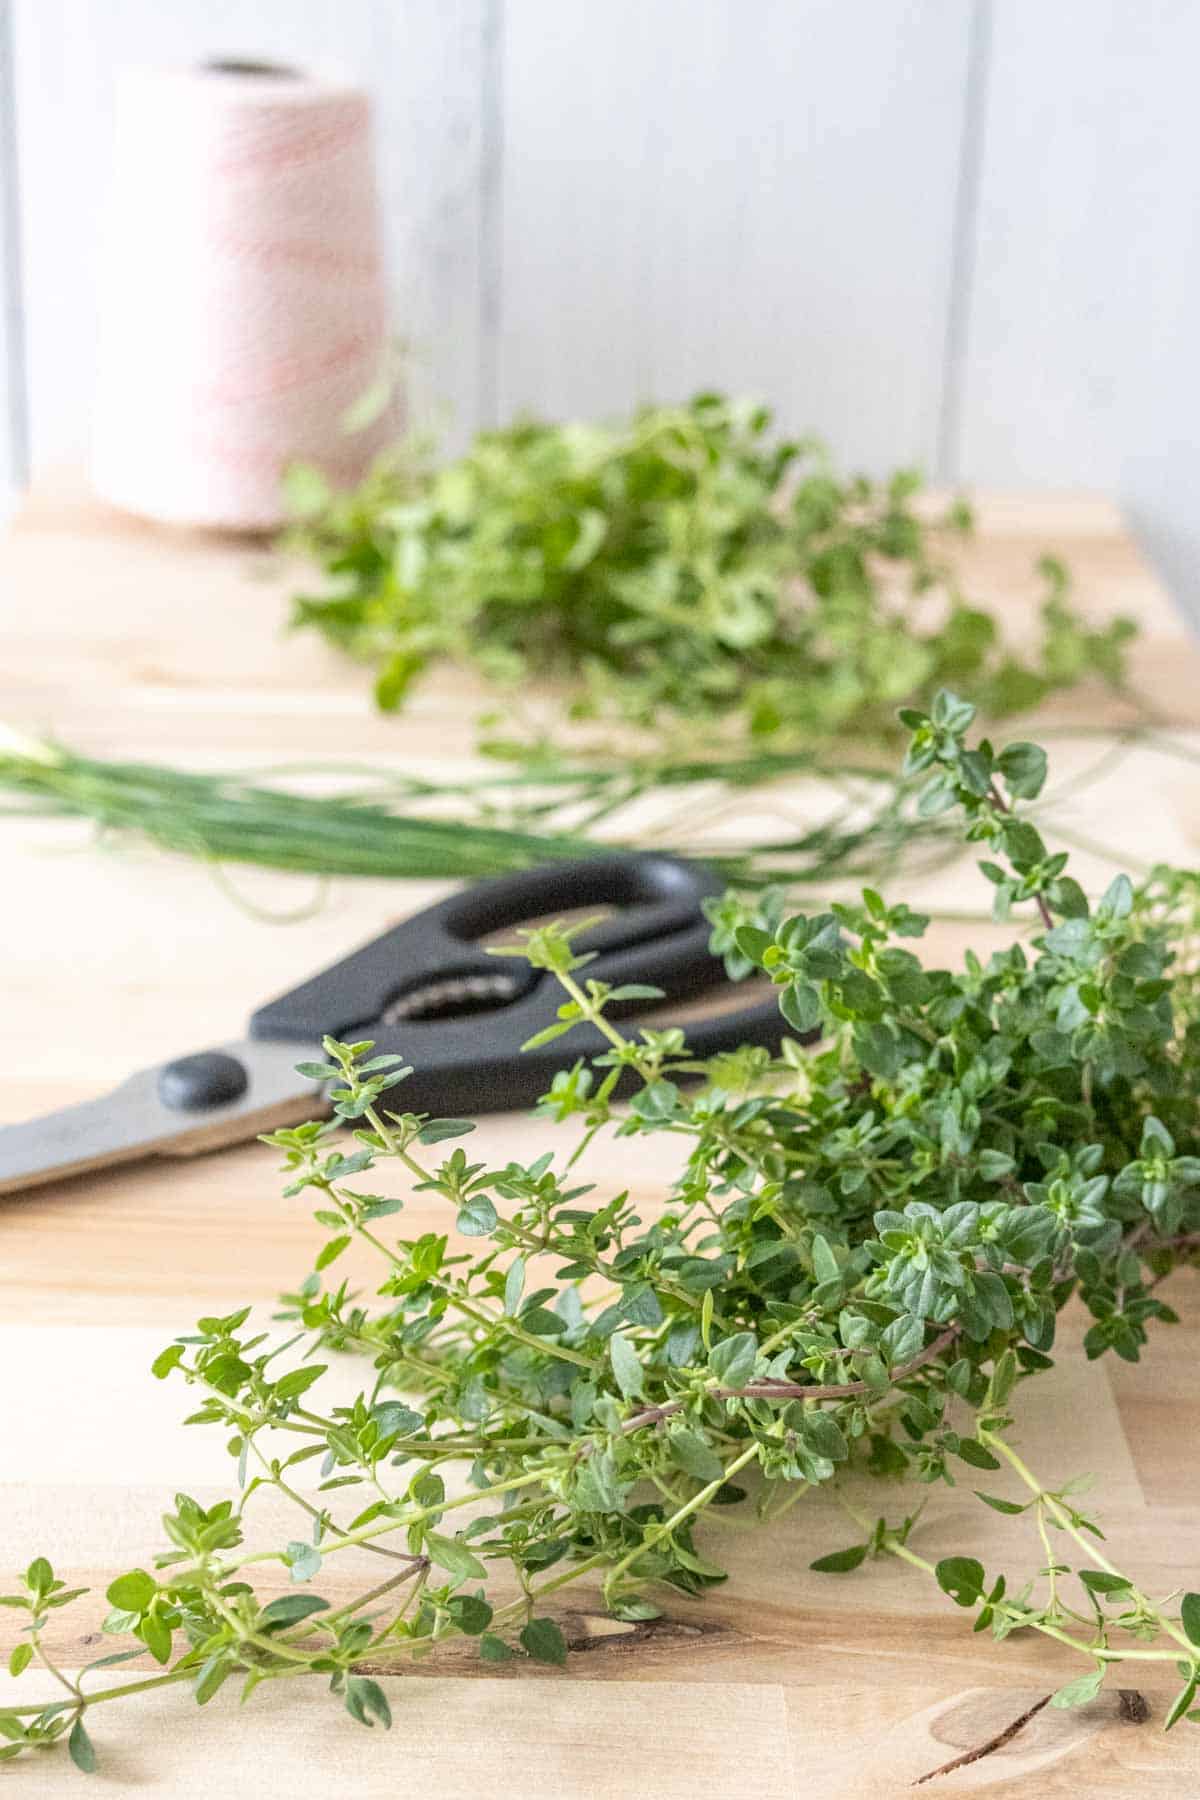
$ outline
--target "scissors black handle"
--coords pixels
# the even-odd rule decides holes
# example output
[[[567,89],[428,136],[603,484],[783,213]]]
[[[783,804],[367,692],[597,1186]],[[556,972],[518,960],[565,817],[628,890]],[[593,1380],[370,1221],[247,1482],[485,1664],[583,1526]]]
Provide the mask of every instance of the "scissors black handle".
[[[594,1025],[579,1025],[566,1039],[521,1053],[520,1045],[553,1021],[564,994],[555,980],[516,959],[490,957],[478,941],[521,924],[596,906],[618,908],[577,938],[576,949],[596,953],[585,974],[613,985],[634,982],[660,987],[668,1001],[690,1000],[726,984],[722,964],[710,954],[702,901],[723,889],[719,877],[703,865],[670,856],[648,853],[607,855],[553,864],[481,883],[400,924],[311,979],[256,1011],[250,1022],[250,1037],[311,1045],[327,1034],[346,1040],[372,1038],[380,1051],[402,1054],[415,1070],[397,1094],[406,1110],[473,1113],[529,1106],[545,1091],[556,1070],[577,1057],[592,1057],[611,1047]],[[686,1024],[689,1049],[700,1058],[748,1041],[777,1049],[786,1029],[773,999]],[[614,1018],[645,1009],[645,1000],[614,1003]]]

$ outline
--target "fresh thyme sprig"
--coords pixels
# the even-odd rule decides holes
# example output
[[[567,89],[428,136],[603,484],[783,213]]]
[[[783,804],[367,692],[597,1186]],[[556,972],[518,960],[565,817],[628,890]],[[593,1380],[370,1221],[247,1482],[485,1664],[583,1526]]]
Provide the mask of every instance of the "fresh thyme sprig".
[[[1182,1684],[1165,1722],[1200,1714],[1200,1593],[1159,1602],[1098,1548],[1075,1483],[1033,1474],[1018,1451],[1012,1403],[1019,1384],[1049,1368],[1059,1311],[1077,1295],[1093,1317],[1084,1348],[1137,1361],[1153,1330],[1176,1317],[1159,1290],[1168,1273],[1200,1255],[1200,1086],[1195,1079],[1197,878],[1161,870],[1139,888],[1120,876],[1093,906],[1023,813],[1046,775],[1036,746],[968,743],[973,709],[948,693],[909,717],[911,770],[930,814],[957,814],[984,849],[997,912],[1032,908],[1041,934],[955,972],[925,967],[908,947],[926,921],[868,888],[860,903],[793,917],[772,897],[713,906],[714,944],[737,971],[764,971],[796,1033],[822,1032],[819,1047],[746,1048],[697,1065],[676,1028],[625,1035],[564,926],[532,929],[519,952],[565,990],[552,1036],[597,1023],[610,1049],[558,1075],[538,1111],[625,1140],[666,1132],[680,1145],[680,1171],[655,1218],[644,1219],[627,1191],[601,1194],[551,1154],[494,1168],[466,1154],[470,1122],[396,1111],[407,1072],[399,1059],[330,1039],[309,1076],[330,1081],[335,1120],[274,1133],[294,1197],[311,1196],[325,1243],[281,1316],[300,1338],[256,1331],[246,1309],[203,1320],[155,1359],[154,1374],[187,1382],[200,1402],[189,1421],[222,1430],[237,1467],[237,1497],[206,1508],[184,1495],[163,1521],[170,1547],[108,1588],[117,1658],[148,1653],[162,1672],[105,1687],[58,1669],[45,1648],[50,1613],[76,1600],[40,1557],[3,1604],[27,1616],[9,1668],[41,1667],[60,1691],[0,1712],[4,1759],[65,1739],[79,1768],[93,1767],[91,1710],[156,1686],[185,1683],[202,1705],[221,1687],[322,1675],[359,1723],[388,1725],[392,1703],[380,1677],[457,1639],[487,1662],[561,1663],[569,1652],[558,1600],[577,1580],[598,1584],[613,1615],[640,1620],[725,1578],[704,1525],[751,1504],[764,1529],[808,1492],[831,1486],[861,1535],[814,1566],[845,1574],[884,1554],[918,1567],[998,1638],[1028,1628],[1085,1658],[1085,1672],[1056,1691],[1057,1705],[1083,1704],[1122,1662],[1177,1668]],[[864,1511],[851,1469],[933,1485],[1008,1467],[1022,1498],[979,1492],[988,1508],[1028,1514],[1042,1546],[1042,1595],[958,1553],[931,1559],[914,1547],[917,1507],[896,1527]],[[296,1507],[296,1537],[262,1550],[244,1542],[255,1494],[272,1489]],[[447,1228],[405,1237],[387,1168],[446,1205]],[[323,1400],[324,1350],[360,1354],[371,1376],[351,1402]],[[354,1241],[379,1260],[375,1295],[356,1293],[331,1270]],[[267,1600],[253,1586],[260,1567],[288,1573],[289,1591]],[[357,1586],[339,1572],[355,1547],[378,1565]],[[624,1071],[639,1083],[627,1107],[612,1099]],[[451,1248],[451,1221],[472,1249]]]

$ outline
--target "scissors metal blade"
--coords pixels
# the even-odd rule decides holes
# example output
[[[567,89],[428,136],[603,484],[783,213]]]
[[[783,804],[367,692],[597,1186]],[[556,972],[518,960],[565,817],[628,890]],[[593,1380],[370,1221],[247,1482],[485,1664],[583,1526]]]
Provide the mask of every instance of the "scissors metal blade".
[[[219,1053],[240,1063],[247,1078],[243,1091],[234,1099],[188,1108],[166,1104],[160,1092],[160,1079],[171,1064],[158,1064],[135,1073],[105,1096],[0,1129],[0,1196],[91,1170],[156,1156],[185,1156],[254,1137],[257,1133],[299,1122],[325,1110],[321,1103],[322,1083],[296,1074],[296,1062],[321,1057],[321,1052],[293,1042],[246,1040],[219,1046]]]

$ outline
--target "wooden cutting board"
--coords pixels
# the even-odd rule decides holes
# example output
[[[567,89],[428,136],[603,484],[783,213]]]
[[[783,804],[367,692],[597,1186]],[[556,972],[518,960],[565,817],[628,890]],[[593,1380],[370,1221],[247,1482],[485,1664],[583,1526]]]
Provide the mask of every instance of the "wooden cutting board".
[[[564,1672],[481,1677],[474,1662],[391,1683],[395,1730],[368,1737],[319,1692],[263,1691],[244,1715],[223,1695],[201,1716],[172,1691],[95,1715],[107,1793],[192,1799],[262,1788],[314,1800],[342,1791],[519,1800],[898,1795],[922,1774],[994,1737],[1075,1669],[1055,1646],[1015,1639],[997,1648],[911,1570],[883,1563],[840,1579],[811,1574],[810,1559],[846,1541],[837,1511],[821,1497],[795,1508],[771,1534],[724,1530],[714,1544],[732,1579],[704,1603],[677,1601],[655,1625],[615,1628],[585,1589],[563,1617],[577,1654]],[[76,1178],[0,1205],[0,1560],[13,1571],[41,1551],[99,1598],[65,1614],[57,1648],[66,1666],[90,1659],[106,1582],[159,1546],[158,1516],[176,1488],[217,1497],[232,1473],[218,1436],[181,1428],[183,1389],[147,1377],[152,1354],[200,1314],[273,1298],[311,1265],[315,1232],[301,1203],[282,1200],[272,1152],[252,1145],[199,1159]],[[372,714],[363,676],[315,642],[281,633],[290,576],[262,546],[159,531],[114,517],[67,480],[33,494],[0,551],[0,719],[96,751],[208,767],[361,755],[437,772],[469,765],[475,695],[457,678],[438,678],[399,720]],[[204,868],[133,847],[102,846],[73,821],[2,821],[4,977],[0,1024],[0,1116],[16,1119],[101,1092],[127,1069],[238,1033],[251,1006],[444,890],[430,883],[338,882],[322,897],[306,879],[235,871],[241,908]],[[1171,1296],[1186,1320],[1138,1367],[1083,1362],[1078,1319],[1066,1321],[1058,1367],[1022,1394],[1020,1445],[1034,1466],[1056,1480],[1089,1469],[1115,1556],[1155,1592],[1200,1583],[1200,1505],[1195,1496],[1200,1318],[1194,1276],[1178,1275]],[[1142,625],[1135,678],[1184,737],[1200,748],[1200,655],[1112,509],[1098,499],[984,499],[966,585],[1026,633],[1036,609],[1035,556],[1054,548],[1069,562],[1089,613],[1131,613]],[[1159,1731],[1167,1689],[1158,1673],[1136,1686],[1150,1710],[1113,1692],[1081,1712],[1044,1711],[993,1753],[929,1785],[933,1794],[1180,1796],[1200,1778],[1200,1735]],[[1119,841],[1132,857],[1193,859],[1200,811],[1178,766],[1139,749],[1062,814],[1075,830]],[[915,1541],[935,1556],[968,1549],[1020,1575],[1038,1562],[1024,1525],[985,1511],[966,1490],[934,1492]],[[590,1173],[653,1208],[670,1167],[667,1144],[598,1146]],[[545,1144],[547,1126],[492,1117],[475,1140],[487,1156],[526,1155]],[[5,1772],[13,1794],[59,1795],[74,1777],[64,1761],[49,1757]],[[1060,704],[1053,720],[1103,728],[1126,715],[1094,691]],[[980,906],[980,883],[968,866],[938,875],[929,894],[947,906]],[[1060,744],[1055,767],[1072,771],[1097,758],[1097,739]],[[939,950],[987,941],[987,928],[961,924],[944,932]],[[312,897],[323,902],[299,923],[267,923],[260,909],[294,911]],[[418,1196],[405,1216],[414,1230],[434,1225],[434,1207]],[[768,796],[763,814],[806,803],[802,792]],[[902,1498],[886,1491],[867,1503],[898,1512]]]

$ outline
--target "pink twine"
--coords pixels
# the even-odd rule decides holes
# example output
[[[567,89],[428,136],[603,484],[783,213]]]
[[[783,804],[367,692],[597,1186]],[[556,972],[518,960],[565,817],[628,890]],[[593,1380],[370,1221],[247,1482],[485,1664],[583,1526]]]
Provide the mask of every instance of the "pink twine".
[[[99,376],[93,438],[94,485],[105,498],[135,513],[166,521],[239,528],[267,528],[281,521],[280,477],[288,461],[312,460],[338,481],[354,480],[397,423],[393,411],[353,438],[339,427],[344,412],[381,374],[388,352],[388,322],[372,162],[369,106],[362,93],[303,76],[194,72],[141,71],[125,79],[118,97],[112,200],[105,235]]]

